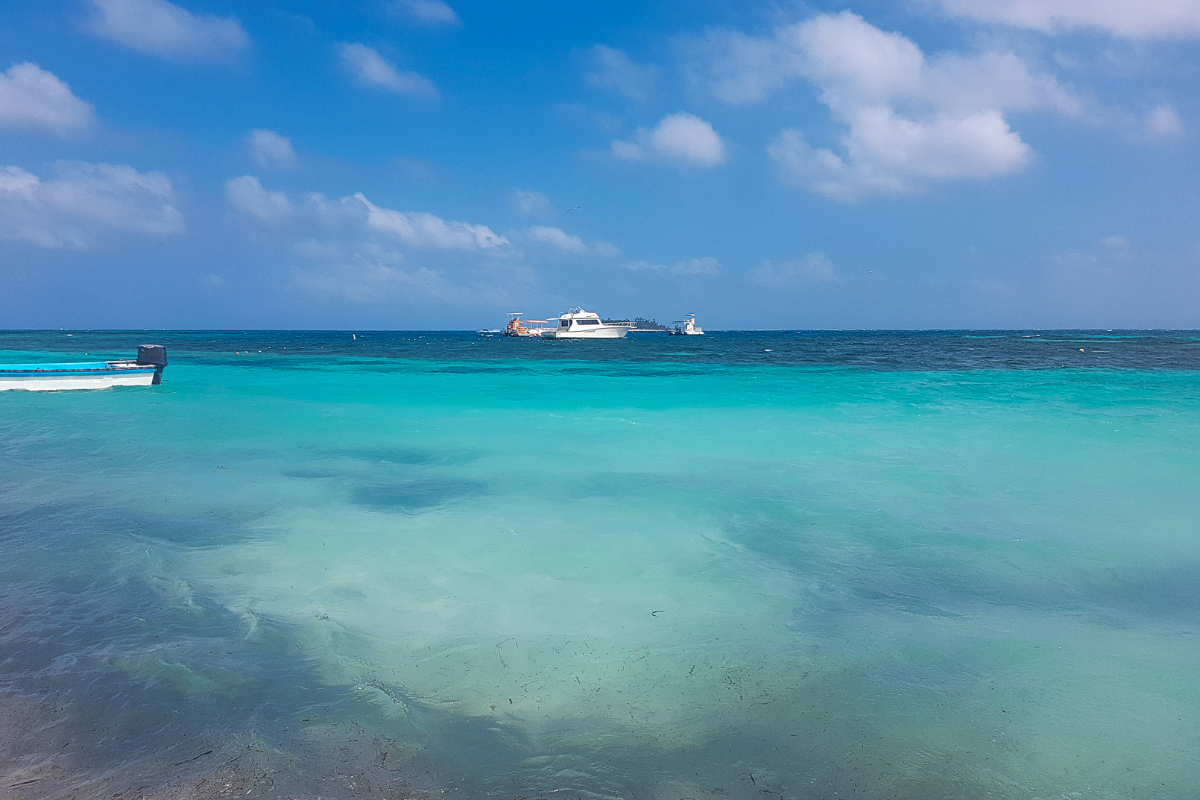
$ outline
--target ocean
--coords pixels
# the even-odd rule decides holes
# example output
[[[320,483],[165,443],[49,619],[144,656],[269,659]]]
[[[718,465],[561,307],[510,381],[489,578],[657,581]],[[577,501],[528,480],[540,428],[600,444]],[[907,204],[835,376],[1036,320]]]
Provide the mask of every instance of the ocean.
[[[170,360],[161,387],[0,395],[0,793],[4,798],[145,797],[645,798],[655,800],[770,798],[1195,798],[1200,784],[1200,334],[1162,331],[714,332],[699,338],[636,333],[623,342],[547,342],[440,332],[0,332],[0,363],[131,357],[139,343],[164,343]]]

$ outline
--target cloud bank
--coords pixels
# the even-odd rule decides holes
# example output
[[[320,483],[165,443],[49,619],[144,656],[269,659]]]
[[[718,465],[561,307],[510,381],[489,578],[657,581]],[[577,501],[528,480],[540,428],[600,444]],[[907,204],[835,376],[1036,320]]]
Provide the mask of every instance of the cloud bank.
[[[621,266],[625,269],[636,272],[647,272],[682,276],[717,275],[720,271],[720,265],[718,259],[711,257],[705,257],[675,262],[671,264],[651,263],[644,260],[628,262]]]
[[[950,15],[1034,30],[1052,34],[1081,29],[1101,31],[1115,36],[1142,39],[1200,39],[1200,5],[1192,0],[936,0],[941,8]]]
[[[132,166],[65,162],[57,165],[57,176],[47,181],[16,166],[0,166],[0,238],[25,241],[46,248],[90,249],[101,235],[115,231],[128,231],[145,235],[169,235],[183,233],[184,219],[174,206],[175,193],[168,177],[160,172],[139,173]]]
[[[381,299],[401,293],[461,304],[511,302],[539,281],[529,261],[559,263],[565,255],[577,259],[619,258],[620,250],[604,241],[590,243],[555,226],[537,225],[501,234],[484,224],[447,219],[428,212],[395,210],[376,204],[361,192],[334,199],[318,193],[290,193],[266,189],[257,176],[244,175],[226,182],[226,197],[233,216],[254,231],[253,241],[299,262],[293,277],[294,285],[306,291],[329,292],[356,302]]]
[[[296,262],[292,284],[301,291],[328,294],[359,303],[409,297],[462,305],[508,303],[537,282],[536,273],[523,261],[523,254],[509,238],[482,224],[446,219],[428,212],[396,210],[377,205],[360,192],[333,200],[319,193],[293,194],[265,189],[257,177],[246,175],[226,182],[226,193],[230,209],[256,231],[255,240]],[[515,233],[523,242],[561,252],[594,255],[598,249],[556,228],[539,226]]]
[[[377,205],[360,192],[334,201],[318,193],[296,195],[265,189],[257,176],[245,175],[226,182],[226,196],[231,209],[249,219],[259,223],[293,222],[304,231],[307,239],[313,238],[314,226],[336,233],[380,235],[382,240],[401,245],[406,249],[450,253],[475,253],[504,258],[518,257],[522,254],[514,245],[514,239],[526,245],[545,247],[557,253],[615,257],[621,252],[606,242],[585,243],[582,238],[554,226],[536,225],[506,235],[497,233],[486,225],[445,219],[427,212],[394,210]]]
[[[775,289],[794,289],[809,285],[834,283],[838,281],[833,264],[824,253],[817,251],[798,259],[781,263],[765,261],[757,268],[749,272],[748,277],[751,281],[765,287]]]

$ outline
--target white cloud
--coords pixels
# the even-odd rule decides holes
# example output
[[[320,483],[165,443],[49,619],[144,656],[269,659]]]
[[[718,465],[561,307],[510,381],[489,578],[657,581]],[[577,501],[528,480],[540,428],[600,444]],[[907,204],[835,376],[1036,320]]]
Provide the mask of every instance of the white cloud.
[[[652,272],[682,276],[695,275],[715,275],[719,273],[720,267],[719,261],[711,256],[701,258],[695,258],[685,261],[679,261],[669,265],[663,264],[654,264],[643,260],[629,262],[621,266],[628,270],[638,272]]]
[[[532,241],[547,244],[566,253],[582,254],[588,252],[588,247],[579,236],[567,233],[557,227],[545,226],[531,226],[526,233],[527,237]]]
[[[165,0],[92,0],[99,13],[93,27],[97,34],[140,52],[173,59],[227,61],[249,46],[249,37],[236,18],[192,13]]]
[[[611,151],[614,157],[624,160],[639,160],[645,157],[645,151],[641,145],[630,142],[619,140],[614,140],[611,145]],[[644,133],[639,129],[639,139]]]
[[[657,81],[657,70],[652,66],[643,66],[635,63],[622,51],[602,45],[597,45],[588,52],[589,69],[585,77],[587,84],[592,87],[615,90],[629,99],[643,101],[650,97]]]
[[[295,166],[297,162],[297,156],[289,139],[271,130],[259,129],[253,129],[248,138],[248,145],[251,155],[256,163],[261,167],[268,168],[274,167],[283,168]]]
[[[802,75],[801,58],[782,41],[786,29],[780,29],[775,37],[755,37],[736,31],[713,31],[703,40],[689,47],[692,63],[687,67],[695,81],[706,85],[716,98],[731,103],[743,103],[760,101],[795,77]]]
[[[406,244],[414,247],[447,250],[494,250],[510,244],[506,238],[496,234],[487,226],[447,220],[426,212],[402,212],[375,206],[361,193],[355,193],[354,198],[367,208],[367,228],[388,233]]]
[[[1011,130],[999,112],[989,111],[966,115],[941,115],[919,122],[896,115],[892,108],[864,108],[850,119],[850,132],[842,139],[848,155],[844,158],[827,148],[812,148],[798,130],[784,130],[768,149],[768,154],[780,164],[785,182],[803,186],[833,199],[852,202],[868,195],[900,195],[917,191],[929,182],[968,179],[984,179],[1020,172],[1032,159],[1031,149]]]
[[[428,182],[432,182],[438,180],[440,173],[436,165],[426,160],[408,157],[397,157],[393,163],[398,172],[408,178]]]
[[[129,231],[149,235],[179,234],[184,230],[183,217],[173,205],[175,194],[169,179],[161,172],[140,173],[130,166],[64,162],[57,165],[57,177],[43,181],[40,177],[15,166],[0,167],[0,238],[22,240],[47,248],[87,249],[103,234],[110,231]]]
[[[1100,30],[1120,37],[1137,38],[1183,39],[1200,37],[1200,5],[1193,0],[937,0],[943,10],[952,15],[1051,33],[1080,29]]]
[[[926,62],[910,100],[936,109],[967,111],[996,109],[1001,111],[1042,110],[1078,118],[1088,114],[1084,101],[1050,74],[1033,72],[1024,60],[1011,52],[987,52],[969,56],[942,54]],[[900,102],[910,101],[903,93],[895,98]]]
[[[840,142],[842,152],[810,146],[799,130],[784,130],[767,151],[781,166],[784,180],[844,202],[875,194],[894,195],[920,191],[932,182],[988,178],[1021,172],[1032,160],[1031,150],[1004,118],[1005,111],[1041,109],[1077,117],[1085,115],[1084,103],[1051,75],[1037,73],[1014,53],[988,52],[971,56],[950,53],[927,59],[916,44],[900,34],[882,31],[847,10],[779,28],[769,37],[753,37],[737,32],[715,32],[693,49],[698,55],[692,70],[718,98],[734,103],[757,102],[797,78],[815,83],[834,120],[846,127]]]
[[[31,62],[13,64],[6,72],[0,74],[0,127],[44,131],[60,136],[65,136],[85,131],[92,123],[93,107],[75,96],[65,82]]]
[[[627,160],[639,160],[650,157],[674,160],[702,167],[711,167],[724,162],[727,156],[724,142],[709,123],[692,114],[682,112],[665,116],[651,132],[638,128],[634,142],[614,141],[611,149],[615,157]]]
[[[320,241],[314,238],[309,237],[303,239],[294,245],[292,249],[295,253],[308,259],[321,260],[337,260],[343,258],[343,250],[336,243]]]
[[[296,283],[301,289],[325,297],[337,297],[361,304],[399,299],[434,301],[456,305],[511,306],[515,299],[514,289],[524,290],[535,282],[530,271],[518,266],[505,265],[498,269],[473,270],[463,274],[422,266],[411,266],[392,263],[385,255],[357,252],[355,260],[316,265],[296,271]]]
[[[1146,134],[1153,139],[1177,139],[1182,137],[1184,133],[1184,124],[1175,109],[1169,105],[1160,105],[1152,110],[1146,118],[1145,127]]]
[[[650,134],[650,147],[661,155],[704,166],[712,166],[723,162],[726,158],[724,143],[716,133],[710,124],[693,115],[685,113],[677,113],[664,118]]]
[[[749,273],[750,280],[763,286],[776,289],[795,288],[808,284],[834,283],[838,280],[832,263],[824,253],[819,251],[808,254],[802,258],[777,264],[767,260]]]
[[[592,245],[587,245],[579,236],[567,233],[559,228],[550,226],[533,226],[520,233],[521,237],[530,243],[547,245],[560,252],[575,255],[594,255],[610,257],[615,257],[621,254],[620,250],[607,242],[597,242]]]
[[[433,98],[439,95],[438,90],[429,79],[415,72],[409,71],[400,72],[385,60],[376,50],[359,43],[348,43],[339,46],[339,51],[344,64],[363,85],[382,88],[396,93]]]
[[[512,199],[521,214],[532,217],[541,217],[548,216],[553,210],[553,206],[547,197],[543,193],[531,190],[525,190],[514,188],[511,192]]]
[[[295,284],[302,290],[359,302],[402,299],[429,300],[458,304],[505,304],[514,300],[513,292],[537,283],[537,274],[523,263],[522,253],[506,238],[484,225],[448,220],[427,212],[404,212],[375,205],[361,193],[333,199],[318,193],[289,193],[267,190],[251,175],[228,181],[227,193],[230,206],[256,225],[255,246],[275,248],[297,266],[294,273]]]
[[[435,26],[456,26],[461,24],[461,20],[452,7],[440,0],[396,0],[391,7],[399,14],[420,25]]]
[[[821,88],[821,101],[833,108],[885,104],[903,104],[917,110],[1052,109],[1072,116],[1083,113],[1082,102],[1053,76],[1031,72],[1028,64],[1011,52],[986,52],[970,56],[947,53],[928,60],[915,43],[898,33],[884,32],[849,11],[821,15],[801,23],[780,27],[771,36],[755,37],[733,31],[716,31],[693,47],[692,77],[707,85],[716,98],[732,103],[759,102],[795,79],[807,79]]]
[[[265,190],[258,179],[253,176],[247,175],[227,181],[226,188],[227,198],[233,207],[263,221],[281,220],[290,216],[292,212],[292,204],[285,193],[277,191],[273,192]]]

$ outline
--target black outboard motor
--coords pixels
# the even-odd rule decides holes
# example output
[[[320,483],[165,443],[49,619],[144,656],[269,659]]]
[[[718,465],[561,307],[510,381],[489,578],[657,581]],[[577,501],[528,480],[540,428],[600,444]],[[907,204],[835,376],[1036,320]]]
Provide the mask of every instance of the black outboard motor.
[[[151,385],[160,385],[163,371],[168,363],[165,347],[161,345],[142,345],[138,347],[137,364],[155,366],[156,370]]]

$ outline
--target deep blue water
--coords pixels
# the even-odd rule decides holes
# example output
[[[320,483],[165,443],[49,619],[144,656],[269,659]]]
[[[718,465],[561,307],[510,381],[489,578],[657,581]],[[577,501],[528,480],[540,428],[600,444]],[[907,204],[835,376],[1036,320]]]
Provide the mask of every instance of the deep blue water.
[[[471,332],[372,331],[0,331],[0,348],[23,353],[53,347],[52,353],[80,355],[87,352],[131,357],[129,342],[145,339],[167,344],[172,351],[195,357],[228,355],[233,352],[271,351],[270,355],[304,355],[444,361],[539,360],[580,360],[588,362],[691,363],[718,365],[781,365],[897,371],[933,371],[989,369],[1014,370],[1062,368],[1131,369],[1200,369],[1200,331],[752,331],[716,332],[704,337],[674,337],[658,333],[637,333],[618,341],[573,342],[484,337]]]

